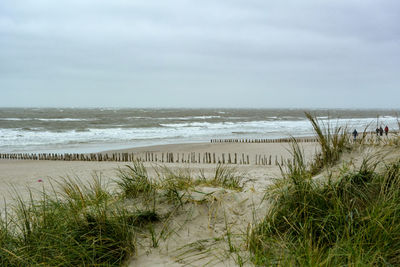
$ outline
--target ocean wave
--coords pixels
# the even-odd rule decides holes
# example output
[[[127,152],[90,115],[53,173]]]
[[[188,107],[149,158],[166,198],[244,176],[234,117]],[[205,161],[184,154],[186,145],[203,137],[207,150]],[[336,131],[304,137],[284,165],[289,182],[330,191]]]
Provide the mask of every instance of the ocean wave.
[[[208,119],[221,118],[221,116],[194,116],[190,117],[187,117],[187,119]]]
[[[94,121],[98,119],[93,118],[87,119],[89,118],[36,118],[33,120],[46,121],[51,122],[55,122],[59,121],[62,122],[70,122],[77,121],[75,122],[82,121]]]
[[[214,119],[221,118],[221,116],[194,116],[176,117],[147,117],[139,116],[135,116],[133,117],[127,117],[127,119],[142,119],[161,120],[199,120]]]
[[[134,116],[132,117],[128,117],[125,119],[153,119],[155,118],[149,117],[138,116]]]
[[[7,121],[29,121],[33,119],[31,118],[0,118],[0,120]]]
[[[258,132],[252,131],[232,131],[232,134],[244,135],[245,134],[258,134]]]
[[[304,119],[300,120],[286,120],[268,121],[264,120],[256,121],[220,122],[193,122],[171,123],[163,123],[159,125],[166,128],[174,128],[176,129],[185,128],[202,129],[200,128],[213,129],[244,129],[264,131],[267,132],[279,130],[295,134],[302,129],[311,129],[311,125],[308,120]],[[364,127],[369,125],[373,125],[377,120],[373,118],[364,118],[360,119],[320,119],[321,124],[329,124],[333,127],[337,126],[358,127]],[[385,123],[396,125],[396,118],[392,117],[393,118],[385,118]]]
[[[160,124],[160,126],[165,127],[179,128],[184,127],[209,127],[212,125],[221,125],[221,123],[217,123],[201,122],[189,122],[185,123],[174,123],[164,124]]]
[[[182,127],[186,128],[190,127],[195,128],[201,128],[224,129],[231,129],[235,128],[240,129],[244,127],[251,128],[264,128],[268,129],[269,128],[273,129],[274,128],[287,127],[291,128],[290,125],[297,127],[297,125],[305,125],[309,123],[305,120],[301,121],[254,121],[222,122],[191,122],[179,123],[159,124],[164,127],[177,128],[182,128]]]
[[[307,119],[279,120],[275,120],[271,117],[263,120],[241,121],[191,121],[173,122],[163,121],[158,127],[158,121],[149,127],[133,126],[118,123],[118,127],[99,121],[100,127],[84,123],[77,127],[65,129],[49,122],[52,128],[36,127],[32,124],[21,123],[13,128],[0,128],[0,151],[6,151],[36,149],[43,147],[53,147],[57,148],[74,145],[75,149],[93,144],[118,144],[123,143],[132,146],[136,144],[157,144],[188,141],[207,141],[214,138],[236,138],[240,135],[249,138],[278,138],[290,136],[305,136],[313,134],[311,125]],[[369,125],[369,130],[375,130],[377,118],[329,119],[325,117],[319,117],[320,123],[343,126],[347,125],[348,129],[362,130],[365,126]],[[379,123],[388,124],[390,129],[397,128],[397,117],[386,116],[379,118]],[[49,118],[64,121],[76,118]],[[6,119],[24,119],[10,117]],[[204,118],[204,116],[191,116],[195,117]],[[9,123],[13,125],[18,123]]]
[[[9,121],[39,121],[56,122],[58,121],[63,122],[82,121],[93,121],[98,119],[93,118],[87,119],[89,118],[0,118],[0,120]]]

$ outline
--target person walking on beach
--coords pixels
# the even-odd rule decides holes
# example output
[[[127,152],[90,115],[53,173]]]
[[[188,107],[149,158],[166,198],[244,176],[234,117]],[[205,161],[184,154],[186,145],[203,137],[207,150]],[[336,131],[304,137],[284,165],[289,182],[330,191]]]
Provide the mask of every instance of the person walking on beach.
[[[358,135],[358,133],[356,129],[355,128],[352,134],[353,135],[353,139],[355,142]]]
[[[380,126],[379,131],[380,136],[383,136],[383,131],[384,131],[382,127],[383,126]]]
[[[378,127],[376,129],[376,135],[379,136],[379,133],[380,131]]]
[[[386,136],[388,136],[388,133],[389,129],[387,125],[386,124],[384,131]]]

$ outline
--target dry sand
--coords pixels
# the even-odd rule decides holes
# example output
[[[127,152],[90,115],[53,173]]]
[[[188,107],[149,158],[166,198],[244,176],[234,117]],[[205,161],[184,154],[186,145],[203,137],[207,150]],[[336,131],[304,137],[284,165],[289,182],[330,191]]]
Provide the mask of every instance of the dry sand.
[[[243,246],[243,235],[253,223],[265,215],[267,202],[263,200],[265,187],[275,178],[279,178],[280,174],[279,167],[274,165],[234,165],[246,182],[243,192],[232,191],[220,188],[199,187],[191,194],[186,196],[188,203],[183,209],[177,212],[169,222],[168,228],[171,232],[167,239],[160,238],[158,247],[154,248],[148,243],[150,239],[138,239],[137,255],[129,262],[129,266],[236,266],[237,255],[227,253],[228,249],[226,239],[227,230],[233,234],[232,243],[239,247]],[[11,203],[15,192],[27,197],[27,187],[40,191],[42,187],[49,187],[51,179],[58,181],[67,176],[78,177],[82,180],[89,180],[94,174],[100,175],[105,182],[110,182],[117,177],[116,172],[117,168],[122,167],[127,163],[118,162],[40,161],[18,160],[0,160],[0,193],[4,200]],[[290,144],[284,143],[251,144],[245,143],[197,143],[195,144],[179,144],[134,148],[126,150],[112,152],[130,152],[134,153],[147,152],[201,153],[205,152],[216,153],[244,153],[249,154],[251,158],[258,154],[268,154],[286,158],[290,156],[288,149]],[[173,169],[189,168],[194,176],[198,175],[201,170],[207,176],[211,176],[215,170],[216,164],[203,164],[165,163],[166,167]],[[303,143],[305,154],[309,157],[315,152],[316,143]],[[161,165],[158,163],[144,163],[149,170],[150,175],[154,175],[154,169]],[[160,232],[164,226],[160,225],[156,231]],[[243,259],[248,260],[247,255],[242,255]]]
[[[53,180],[59,181],[63,177],[78,177],[83,180],[88,180],[94,175],[101,175],[102,179],[106,181],[116,178],[117,169],[126,165],[124,162],[93,162],[71,161],[43,161],[21,160],[8,160],[0,159],[0,193],[3,199],[10,200],[14,192],[14,188],[18,192],[22,193],[28,188],[40,190],[44,186],[48,186],[48,181]],[[135,153],[149,152],[162,153],[170,152],[177,153],[187,153],[191,152],[202,153],[207,152],[219,154],[226,153],[244,153],[249,155],[252,160],[256,154],[263,154],[286,158],[290,158],[289,148],[289,144],[285,143],[262,143],[258,144],[252,143],[191,143],[189,144],[175,144],[133,148],[123,150],[105,151],[104,153],[124,152]],[[235,165],[240,172],[244,172],[251,176],[256,185],[265,183],[266,177],[276,177],[280,170],[273,164],[270,166],[255,166],[254,163],[250,165]],[[197,164],[163,163],[170,168],[191,168],[195,172],[200,170],[213,171],[216,164]],[[303,146],[306,154],[310,156],[314,153],[316,145],[313,143],[304,143]],[[148,168],[156,164],[145,163]],[[38,182],[39,178],[43,182]]]
[[[282,156],[285,158],[290,157],[289,148],[290,150],[290,144],[286,143],[186,143],[182,144],[178,144],[162,145],[142,147],[120,150],[113,150],[102,152],[105,153],[121,153],[125,152],[130,153],[142,153],[146,152],[161,153],[173,152],[174,153],[188,153],[193,152],[202,154],[206,152],[213,153],[220,155],[223,153],[235,153],[242,154],[242,153],[250,155],[251,160],[256,155],[269,155],[281,157]],[[304,150],[307,155],[311,154],[315,151],[316,145],[315,143],[302,143]]]

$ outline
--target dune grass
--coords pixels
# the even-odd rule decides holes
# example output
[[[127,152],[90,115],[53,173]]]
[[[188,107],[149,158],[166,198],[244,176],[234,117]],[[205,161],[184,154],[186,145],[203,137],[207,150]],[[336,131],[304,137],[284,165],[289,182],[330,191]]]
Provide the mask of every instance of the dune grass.
[[[346,134],[336,129],[332,134],[325,135],[314,118],[309,118],[319,137],[319,142],[321,146],[321,155],[308,165],[304,160],[303,153],[298,144],[293,143],[292,151],[293,161],[288,163],[283,171],[283,179],[278,181],[269,188],[266,197],[272,203],[265,218],[255,226],[248,238],[249,247],[252,254],[252,261],[257,265],[268,266],[272,265],[289,266],[400,266],[400,160],[387,164],[383,170],[377,170],[377,164],[385,164],[382,158],[378,159],[366,158],[358,169],[352,170],[345,168],[340,172],[334,175],[328,171],[326,179],[313,180],[313,175],[322,168],[329,168],[338,161],[342,152],[350,146],[346,140]]]
[[[118,170],[118,177],[120,178],[115,181],[122,190],[125,197],[134,198],[141,194],[150,195],[155,188],[155,182],[151,181],[148,175],[147,171],[142,162],[137,161],[133,161],[131,165],[126,165],[126,168]]]
[[[238,173],[237,169],[233,167],[220,164],[218,164],[215,170],[215,174],[213,178],[211,179],[210,184],[211,184],[215,186],[220,186],[228,189],[239,190],[239,191],[243,189],[244,184],[243,180],[243,174]]]
[[[147,224],[161,219],[152,210],[129,210],[118,204],[118,199],[107,190],[98,178],[86,185],[75,179],[66,179],[61,184],[61,191],[50,193],[43,192],[39,200],[32,198],[28,201],[17,198],[17,203],[12,211],[6,210],[0,222],[0,266],[119,266],[135,252],[135,234],[137,230]]]
[[[226,165],[218,164],[212,177],[206,177],[201,170],[199,176],[194,176],[189,168],[183,168],[171,169],[165,166],[159,166],[154,168],[156,177],[150,177],[142,162],[135,161],[130,165],[126,165],[126,167],[118,170],[118,178],[116,182],[124,197],[130,198],[147,197],[153,197],[162,194],[167,198],[168,202],[177,204],[183,206],[183,197],[197,186],[218,186],[229,189],[242,191],[244,184],[243,180],[243,175],[238,173],[236,168]]]
[[[250,246],[254,256],[253,260],[256,264],[265,265],[273,264],[318,265],[331,266],[342,265],[354,265],[365,266],[388,265],[399,266],[400,260],[400,161],[389,165],[384,173],[378,173],[370,166],[365,166],[356,172],[342,174],[337,181],[329,180],[321,185],[310,179],[304,179],[299,183],[292,183],[272,193],[273,203],[271,209],[263,222],[256,227],[251,237]]]
[[[193,178],[189,169],[183,170],[172,170],[162,166],[159,176],[160,180],[156,182],[150,178],[144,165],[139,162],[134,162],[125,168],[118,170],[117,191],[110,191],[107,186],[103,184],[100,177],[95,177],[90,183],[85,183],[78,179],[66,178],[57,183],[57,188],[50,192],[43,191],[39,198],[32,196],[27,200],[17,196],[14,207],[7,207],[0,217],[0,266],[121,266],[137,249],[137,235],[150,237],[153,248],[157,247],[161,237],[167,236],[169,222],[165,222],[163,216],[159,215],[155,206],[162,202],[173,203],[171,209],[175,210],[184,205],[183,196],[197,185],[205,185],[214,184],[229,188],[239,188],[240,179],[230,167],[217,166],[215,176],[210,180],[205,180],[201,177]],[[158,222],[162,227],[161,232],[157,234],[155,226]],[[153,205],[148,205],[150,199]]]
[[[311,166],[311,170],[312,174],[316,174],[321,171],[322,168],[333,166],[339,159],[342,153],[350,148],[350,136],[348,132],[346,127],[337,126],[333,127],[329,121],[326,124],[320,123],[320,121],[310,113],[306,112],[305,114],[307,119],[309,120],[313,128],[320,146],[320,152],[316,154],[315,158]]]

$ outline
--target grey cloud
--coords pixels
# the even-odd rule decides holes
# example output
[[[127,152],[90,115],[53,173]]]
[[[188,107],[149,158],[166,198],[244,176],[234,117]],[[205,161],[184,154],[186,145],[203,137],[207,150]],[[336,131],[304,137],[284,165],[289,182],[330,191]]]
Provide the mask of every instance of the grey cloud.
[[[308,1],[285,0],[281,1],[248,0],[192,1],[177,0],[161,1],[96,0],[86,1],[63,1],[39,0],[33,1],[3,0],[0,5],[0,91],[6,91],[0,101],[0,105],[20,105],[141,106],[203,106],[284,107],[289,106],[376,107],[378,100],[396,106],[395,96],[387,100],[381,93],[383,89],[398,97],[400,57],[399,26],[400,2],[391,0],[377,1],[370,0]],[[30,91],[33,96],[26,101],[20,97]],[[345,100],[339,95],[348,95]]]

